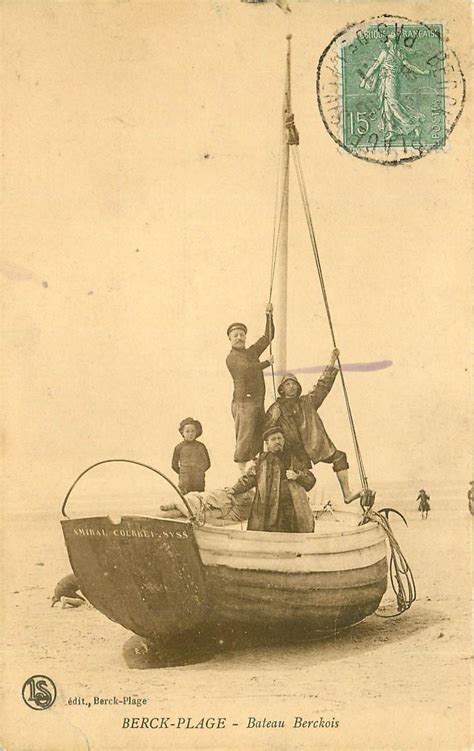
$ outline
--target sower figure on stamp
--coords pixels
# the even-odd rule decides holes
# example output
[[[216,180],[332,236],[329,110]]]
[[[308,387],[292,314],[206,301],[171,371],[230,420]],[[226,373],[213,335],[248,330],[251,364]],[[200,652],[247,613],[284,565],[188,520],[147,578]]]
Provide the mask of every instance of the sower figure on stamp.
[[[262,436],[264,424],[264,408],[265,386],[263,370],[273,362],[272,356],[260,363],[259,357],[269,345],[274,335],[274,329],[272,313],[274,307],[269,302],[266,312],[266,327],[264,335],[257,340],[254,344],[246,348],[247,326],[239,322],[231,324],[226,331],[232,348],[226,359],[226,363],[234,383],[234,389],[231,408],[235,426],[236,444],[234,458],[242,473],[246,470],[246,463],[254,458],[262,449]]]
[[[395,137],[408,135],[412,133],[419,140],[421,125],[425,117],[421,112],[417,112],[403,102],[400,92],[399,78],[408,71],[423,76],[429,76],[429,70],[422,70],[410,63],[402,53],[395,33],[389,33],[385,41],[386,48],[381,51],[378,57],[370,67],[360,81],[360,87],[376,91],[378,104],[381,116],[381,121],[385,142],[390,143]]]
[[[329,437],[318,413],[319,408],[333,386],[338,370],[336,363],[340,352],[335,348],[331,355],[330,362],[323,372],[316,385],[308,394],[302,396],[302,388],[295,375],[288,373],[283,376],[278,388],[279,398],[267,411],[265,423],[266,428],[276,425],[282,429],[289,450],[303,453],[306,457],[307,467],[320,462],[332,464],[340,485],[346,504],[358,496],[353,495],[349,485],[347,456],[344,452],[337,449]]]
[[[263,435],[267,450],[259,454],[254,467],[244,474],[232,488],[225,488],[230,497],[246,492],[252,488],[256,488],[255,494],[250,513],[247,529],[255,531],[288,532],[312,532],[314,528],[314,517],[306,494],[316,483],[315,477],[307,467],[305,458],[285,449],[285,441],[283,433],[279,427],[274,426],[265,431]]]

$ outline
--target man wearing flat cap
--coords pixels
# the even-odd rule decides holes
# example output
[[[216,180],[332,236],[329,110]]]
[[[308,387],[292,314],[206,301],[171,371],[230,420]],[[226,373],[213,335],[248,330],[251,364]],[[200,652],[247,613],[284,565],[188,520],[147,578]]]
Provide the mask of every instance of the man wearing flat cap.
[[[288,532],[312,532],[314,528],[314,517],[306,494],[316,483],[315,477],[306,465],[305,457],[299,457],[296,453],[285,450],[285,439],[280,427],[271,427],[263,433],[266,450],[260,453],[254,466],[245,473],[232,488],[225,488],[230,498],[256,487],[255,494],[250,513],[247,529],[255,531]]]
[[[265,333],[250,347],[246,348],[247,327],[244,323],[238,322],[232,323],[226,331],[231,344],[231,350],[226,359],[226,363],[234,383],[234,388],[231,408],[235,426],[236,444],[234,456],[234,461],[239,464],[241,472],[245,471],[246,463],[254,458],[262,448],[262,437],[264,417],[264,408],[265,386],[263,370],[273,362],[273,356],[262,362],[258,358],[268,346],[274,335],[274,329],[272,313],[274,307],[269,303],[266,310],[266,326]]]

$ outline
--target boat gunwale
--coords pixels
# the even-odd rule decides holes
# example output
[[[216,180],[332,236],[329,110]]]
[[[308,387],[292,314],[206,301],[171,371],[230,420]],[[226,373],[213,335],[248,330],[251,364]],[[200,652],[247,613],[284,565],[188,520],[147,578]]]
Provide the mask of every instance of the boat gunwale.
[[[291,542],[320,539],[325,538],[346,536],[365,533],[366,531],[379,530],[382,536],[386,535],[384,531],[377,522],[367,522],[366,524],[343,531],[318,533],[314,532],[302,533],[274,532],[240,529],[234,528],[241,523],[238,522],[232,525],[220,526],[206,525],[197,528],[197,532],[211,532],[211,534],[225,534],[232,533],[233,539],[241,539],[243,535],[248,536],[252,536],[253,540],[263,539],[277,543],[284,542]]]
[[[100,516],[69,517],[60,521],[65,522],[87,523],[93,521],[102,520],[109,523],[115,527],[123,522],[132,521],[142,521],[151,522],[156,521],[176,523],[186,525],[191,523],[194,532],[215,535],[230,535],[234,539],[244,539],[263,540],[274,543],[290,543],[321,539],[346,537],[344,536],[364,534],[369,531],[379,530],[381,537],[385,536],[385,532],[376,522],[370,521],[365,524],[341,531],[292,533],[286,532],[271,532],[255,530],[240,529],[240,521],[232,524],[216,526],[208,523],[198,527],[189,518],[174,518],[128,514],[117,516],[115,520],[109,513]]]
[[[266,551],[241,551],[243,550],[222,551],[211,548],[202,547],[198,545],[200,553],[210,554],[214,556],[216,560],[216,564],[206,563],[204,565],[219,565],[218,560],[228,556],[235,557],[241,557],[243,560],[255,557],[262,561],[269,560],[276,560],[283,561],[296,559],[301,560],[309,558],[322,558],[339,557],[370,550],[379,547],[384,541],[380,540],[364,547],[360,548],[350,548],[346,550],[322,551],[308,551],[299,553],[289,550],[278,555],[272,552]]]

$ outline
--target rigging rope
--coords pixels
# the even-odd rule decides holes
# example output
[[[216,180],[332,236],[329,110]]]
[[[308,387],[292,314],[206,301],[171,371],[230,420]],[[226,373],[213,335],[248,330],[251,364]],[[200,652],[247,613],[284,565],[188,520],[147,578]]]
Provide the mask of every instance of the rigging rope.
[[[268,300],[271,304],[273,291],[279,245],[281,232],[281,228],[284,206],[287,194],[287,184],[289,169],[289,162],[287,161],[285,168],[283,183],[283,189],[281,197],[280,208],[278,219],[278,228],[276,228],[276,212],[277,206],[275,206],[274,228],[273,239],[272,257],[270,281],[269,296]],[[276,401],[277,396],[274,367],[273,362],[271,366],[274,397]],[[279,170],[279,177],[280,175],[281,159],[283,148],[280,149]],[[280,187],[280,181],[278,176],[277,187],[277,200]],[[273,355],[272,344],[272,340],[270,340],[270,355]]]
[[[314,230],[298,147],[299,141],[299,135],[295,125],[294,118],[291,108],[291,75],[290,46],[291,34],[287,35],[288,45],[284,112],[286,116],[284,127],[286,131],[286,157],[291,150],[295,167],[315,261],[324,303],[334,349],[338,349],[327,295],[321,263]],[[289,159],[286,160],[284,172],[283,187],[279,184],[284,140],[282,139],[280,151],[273,234],[271,271],[270,278],[269,303],[272,299],[283,212],[288,197]],[[372,502],[374,494],[370,491],[361,452],[339,354],[337,358],[344,397],[362,488],[367,500],[370,493]],[[278,220],[278,227],[276,221],[277,203],[281,190],[280,209]],[[272,364],[273,389],[276,399],[275,376],[274,369]],[[270,343],[270,355],[272,350]]]
[[[283,138],[280,143],[280,147],[278,165],[278,173],[275,200],[273,228],[272,253],[268,302],[272,303],[272,297],[276,270],[276,266],[281,233],[281,229],[284,207],[288,192],[287,188],[289,169],[289,161],[286,162],[283,180],[283,188],[281,193],[280,208],[277,218],[278,204],[278,200],[280,195],[281,185],[280,181],[282,157],[283,153]],[[274,367],[272,362],[271,367],[274,396],[276,401],[277,396]],[[270,355],[273,355],[272,341],[270,341]]]
[[[278,200],[280,193],[280,177],[283,148],[283,142],[281,142],[280,147],[278,163],[278,172],[276,189],[275,200],[273,223],[272,252],[269,295],[269,300],[271,303],[273,290],[279,241],[281,229],[281,225],[283,206],[283,195],[280,204],[278,223],[277,223]],[[285,171],[285,180],[286,182],[287,169]]]
[[[285,124],[284,124],[282,137],[280,143],[278,166],[278,173],[275,200],[272,247],[272,256],[270,277],[269,300],[271,304],[274,285],[277,258],[280,242],[283,213],[288,204],[289,157],[288,142],[286,136]],[[291,82],[290,44],[291,34],[287,34],[288,46],[288,50],[286,60],[286,83],[285,87],[283,113],[286,117],[291,108],[291,96],[290,92]],[[272,362],[271,366],[274,396],[276,401],[277,396],[274,367]],[[285,165],[282,185],[280,182],[281,174],[281,167],[284,147],[285,145]],[[280,208],[277,222],[278,199],[280,198]],[[273,356],[272,343],[270,340],[270,355]]]
[[[287,122],[289,134],[289,141],[293,158],[311,242],[314,257],[318,274],[332,340],[333,348],[337,348],[333,324],[322,269],[320,258],[315,235],[300,158],[298,148],[298,135],[294,123],[294,117],[290,116]],[[361,483],[364,490],[368,490],[369,486],[362,458],[360,447],[350,404],[346,385],[340,360],[338,355],[337,361],[339,366],[341,381],[349,422]]]

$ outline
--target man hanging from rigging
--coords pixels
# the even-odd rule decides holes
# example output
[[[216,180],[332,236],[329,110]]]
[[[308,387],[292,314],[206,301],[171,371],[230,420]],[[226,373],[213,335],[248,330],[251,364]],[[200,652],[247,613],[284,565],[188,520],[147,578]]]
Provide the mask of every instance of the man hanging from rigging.
[[[236,443],[234,461],[239,464],[240,471],[245,473],[246,463],[254,458],[262,450],[262,438],[264,418],[264,408],[265,386],[263,370],[274,362],[271,354],[267,360],[260,362],[259,357],[269,345],[274,336],[273,311],[272,303],[268,303],[266,311],[266,326],[265,333],[250,347],[246,348],[247,326],[241,322],[232,323],[226,331],[231,344],[231,350],[226,359],[227,367],[233,379],[234,389],[231,408],[235,426]]]
[[[349,486],[347,457],[344,452],[337,449],[327,434],[322,421],[318,414],[318,410],[331,389],[338,373],[336,365],[340,352],[335,348],[331,355],[330,362],[311,391],[307,395],[302,395],[302,388],[295,375],[287,372],[282,378],[277,391],[280,395],[267,411],[265,421],[266,429],[275,425],[281,428],[289,450],[305,453],[308,467],[320,462],[332,464],[340,485],[345,503],[355,499]]]

